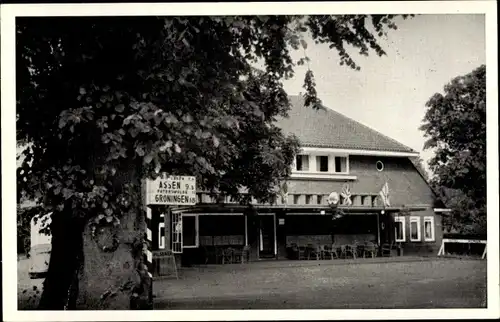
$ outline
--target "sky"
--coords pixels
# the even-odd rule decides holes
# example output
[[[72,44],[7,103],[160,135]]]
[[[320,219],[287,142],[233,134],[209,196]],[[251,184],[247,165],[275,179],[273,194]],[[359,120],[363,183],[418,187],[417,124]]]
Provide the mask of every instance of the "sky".
[[[425,104],[434,93],[443,92],[444,86],[454,77],[468,73],[486,62],[485,39],[485,15],[461,14],[433,14],[416,16],[406,20],[396,20],[398,29],[389,31],[387,37],[381,38],[379,42],[388,55],[380,57],[373,52],[367,57],[358,55],[353,50],[355,62],[361,67],[361,71],[355,71],[345,66],[340,66],[338,54],[324,45],[315,45],[311,38],[305,37],[308,44],[306,52],[310,59],[309,68],[314,72],[317,92],[324,105],[360,122],[412,148],[420,153],[427,169],[427,162],[433,155],[432,151],[423,151],[424,133],[418,130],[426,111]],[[307,66],[296,66],[295,78],[284,81],[285,90],[291,95],[305,92],[302,86]],[[293,54],[293,58],[300,58],[304,51],[298,51]]]

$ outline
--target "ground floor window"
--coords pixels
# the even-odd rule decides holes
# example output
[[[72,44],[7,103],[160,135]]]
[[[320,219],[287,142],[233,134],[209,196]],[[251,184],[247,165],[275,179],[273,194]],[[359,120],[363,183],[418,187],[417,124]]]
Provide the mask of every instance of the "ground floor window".
[[[200,246],[243,246],[245,243],[245,216],[234,214],[225,214],[221,215],[215,214],[208,214],[206,215],[199,215],[199,242]]]
[[[395,234],[395,241],[398,242],[404,242],[406,241],[405,230],[405,217],[396,217],[395,220],[395,228],[394,226]]]
[[[286,218],[285,225],[286,243],[302,245],[311,244],[330,245],[333,243],[341,245],[343,244],[364,243],[366,241],[377,242],[377,215],[357,215],[348,215],[338,219],[332,220],[332,215],[317,215],[313,214],[307,215],[297,214],[288,214]]]
[[[420,241],[421,239],[420,221],[420,217],[410,217],[410,240],[413,241]]]
[[[429,217],[424,217],[424,240],[427,241],[433,241],[435,240],[434,227],[434,217],[428,216]]]

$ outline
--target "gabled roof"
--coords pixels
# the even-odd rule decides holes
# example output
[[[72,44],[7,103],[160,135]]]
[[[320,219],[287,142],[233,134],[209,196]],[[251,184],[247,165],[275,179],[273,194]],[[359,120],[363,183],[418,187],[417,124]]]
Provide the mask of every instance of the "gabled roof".
[[[277,125],[287,134],[295,134],[299,139],[302,147],[336,148],[343,149],[367,150],[412,153],[417,153],[414,150],[366,126],[331,109],[327,108],[316,110],[311,107],[305,107],[302,96],[290,96],[289,98],[291,105],[288,118],[278,118]]]

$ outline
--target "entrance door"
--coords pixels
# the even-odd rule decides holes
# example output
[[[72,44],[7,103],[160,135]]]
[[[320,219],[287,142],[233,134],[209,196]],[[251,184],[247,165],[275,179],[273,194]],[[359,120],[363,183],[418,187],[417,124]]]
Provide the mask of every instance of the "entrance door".
[[[260,230],[259,237],[259,258],[274,258],[276,254],[275,253],[275,219],[274,215],[259,215]]]
[[[379,219],[380,221],[379,226],[380,224],[380,243],[383,244],[390,244],[394,240],[392,235],[393,227],[390,214],[387,213],[383,215],[380,215]]]

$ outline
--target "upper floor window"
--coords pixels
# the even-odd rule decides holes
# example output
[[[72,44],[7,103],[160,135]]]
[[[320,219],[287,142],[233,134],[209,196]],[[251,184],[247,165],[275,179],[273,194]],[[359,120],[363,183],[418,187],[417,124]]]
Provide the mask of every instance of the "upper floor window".
[[[318,156],[316,157],[317,165],[317,171],[322,172],[327,172],[329,171],[328,156]]]
[[[348,156],[322,155],[315,155],[301,154],[296,156],[295,165],[295,171],[308,172],[333,173],[331,174],[338,173],[347,174],[349,166],[348,165]]]
[[[296,170],[299,171],[309,171],[309,156],[307,155],[297,155],[296,158]]]
[[[335,172],[340,173],[346,173],[347,171],[347,157],[342,157],[336,156],[335,159]]]

